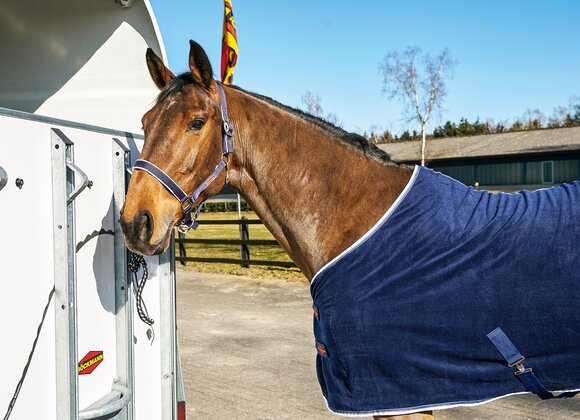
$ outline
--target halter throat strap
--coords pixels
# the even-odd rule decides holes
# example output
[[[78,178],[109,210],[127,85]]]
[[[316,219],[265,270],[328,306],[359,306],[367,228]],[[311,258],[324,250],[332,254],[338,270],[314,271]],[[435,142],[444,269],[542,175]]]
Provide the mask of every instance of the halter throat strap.
[[[227,102],[222,84],[218,81],[216,81],[221,101],[220,105],[222,120],[222,157],[211,174],[189,195],[164,171],[149,161],[141,159],[136,160],[133,166],[133,170],[142,170],[148,173],[156,179],[181,203],[182,209],[182,217],[178,226],[178,230],[184,233],[191,229],[196,229],[199,225],[196,219],[198,218],[202,203],[198,205],[196,211],[192,214],[194,208],[194,204],[199,197],[219,176],[224,169],[226,170],[226,178],[225,185],[229,184],[229,176],[227,172],[227,168],[230,154],[233,153],[233,126],[228,116]]]

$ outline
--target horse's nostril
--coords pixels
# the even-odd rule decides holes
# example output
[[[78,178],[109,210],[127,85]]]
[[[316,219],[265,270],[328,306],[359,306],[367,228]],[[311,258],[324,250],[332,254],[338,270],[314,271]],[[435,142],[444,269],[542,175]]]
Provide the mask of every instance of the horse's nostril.
[[[150,239],[153,233],[153,219],[150,213],[146,210],[145,210],[138,214],[135,220],[135,224],[139,233],[138,236],[141,241],[146,242]]]

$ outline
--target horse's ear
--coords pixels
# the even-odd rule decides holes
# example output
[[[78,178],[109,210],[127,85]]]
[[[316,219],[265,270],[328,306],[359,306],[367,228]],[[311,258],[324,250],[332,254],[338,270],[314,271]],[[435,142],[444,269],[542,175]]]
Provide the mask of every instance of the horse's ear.
[[[210,62],[204,50],[199,44],[192,40],[190,40],[190,44],[189,65],[193,78],[199,83],[207,89],[209,89],[213,78],[213,74]]]
[[[148,48],[146,54],[146,60],[149,71],[152,78],[154,82],[159,89],[163,89],[167,84],[171,80],[175,77],[173,73],[166,67],[161,58],[158,57],[151,48]]]

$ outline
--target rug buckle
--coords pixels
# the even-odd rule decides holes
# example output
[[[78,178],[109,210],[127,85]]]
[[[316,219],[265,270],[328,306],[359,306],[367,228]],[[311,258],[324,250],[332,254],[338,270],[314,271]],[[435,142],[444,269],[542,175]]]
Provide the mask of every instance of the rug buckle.
[[[517,369],[514,373],[514,375],[518,375],[522,374],[526,372],[530,372],[533,370],[530,368],[526,368],[523,364],[523,360],[524,362],[525,358],[523,355],[520,359],[515,362],[511,364],[508,364],[509,367],[514,367]]]

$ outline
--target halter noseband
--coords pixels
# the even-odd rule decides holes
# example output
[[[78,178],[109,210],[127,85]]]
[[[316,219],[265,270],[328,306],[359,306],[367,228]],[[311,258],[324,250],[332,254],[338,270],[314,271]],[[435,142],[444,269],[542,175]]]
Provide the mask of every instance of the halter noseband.
[[[194,191],[191,195],[186,194],[172,179],[169,175],[152,163],[146,160],[140,159],[136,160],[132,170],[142,170],[150,174],[160,182],[181,204],[183,213],[179,223],[178,230],[184,233],[191,229],[196,229],[199,225],[196,219],[198,218],[202,203],[200,203],[192,218],[193,206],[198,198],[221,173],[226,168],[226,184],[229,184],[229,177],[227,170],[229,156],[233,151],[233,144],[232,140],[233,130],[233,126],[228,118],[227,103],[222,84],[216,80],[221,99],[222,131],[222,157],[214,170]]]

